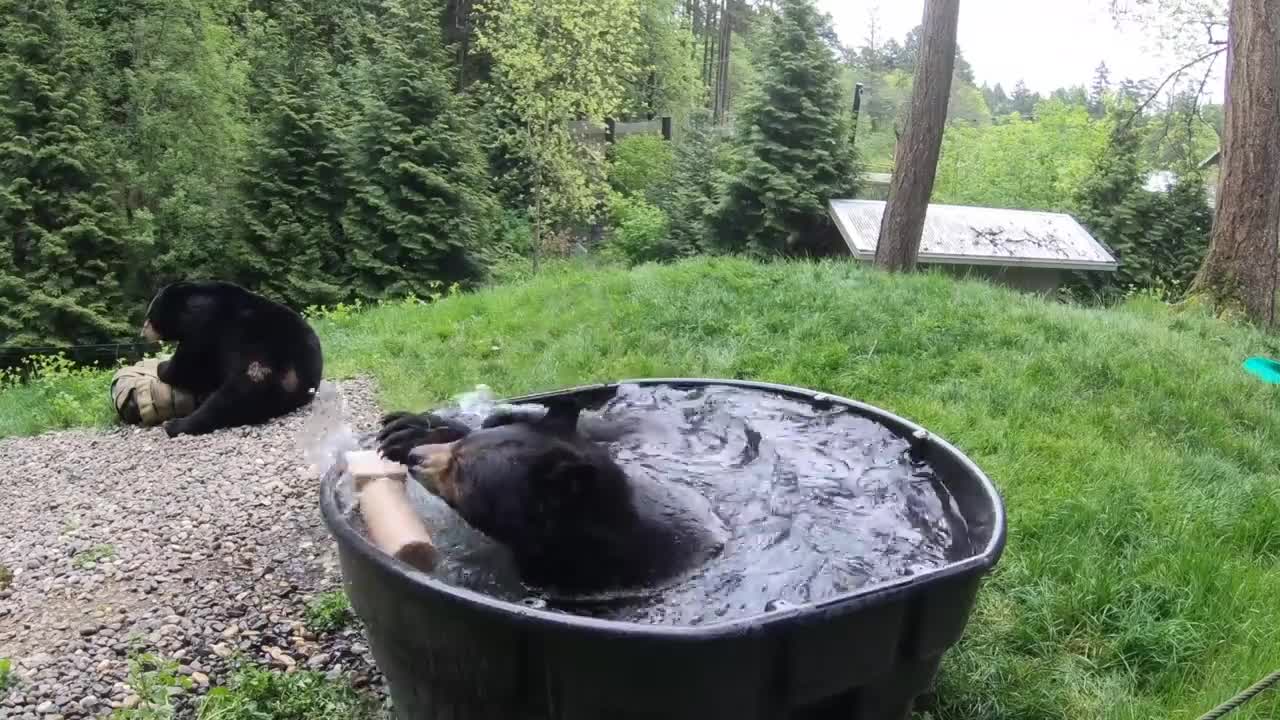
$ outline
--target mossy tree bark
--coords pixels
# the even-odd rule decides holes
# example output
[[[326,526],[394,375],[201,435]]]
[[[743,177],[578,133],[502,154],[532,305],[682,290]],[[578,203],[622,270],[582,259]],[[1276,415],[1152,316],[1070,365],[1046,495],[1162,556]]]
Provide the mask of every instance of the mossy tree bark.
[[[1208,295],[1220,303],[1243,306],[1251,320],[1267,326],[1274,325],[1277,282],[1277,244],[1280,240],[1280,0],[1232,0],[1230,8],[1227,56],[1225,117],[1217,209],[1210,246],[1193,291]]]

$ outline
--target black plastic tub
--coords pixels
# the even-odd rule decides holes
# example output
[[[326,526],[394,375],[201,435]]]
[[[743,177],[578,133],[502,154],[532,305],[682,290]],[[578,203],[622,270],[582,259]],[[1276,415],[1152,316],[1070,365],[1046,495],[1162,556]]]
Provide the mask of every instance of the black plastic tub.
[[[337,540],[346,589],[354,609],[365,624],[372,653],[387,682],[400,720],[621,720],[642,718],[751,720],[788,718],[897,719],[909,717],[916,697],[930,689],[945,651],[961,638],[984,574],[997,563],[1005,542],[1005,510],[996,489],[980,469],[954,447],[907,420],[862,403],[798,388],[751,382],[691,379],[648,379],[625,383],[682,387],[721,385],[776,393],[822,405],[843,405],[919,442],[920,452],[939,474],[966,521],[975,555],[926,573],[873,586],[817,604],[790,607],[739,620],[690,627],[633,624],[541,610],[452,586],[416,571],[376,549],[339,509],[336,478],[331,474],[321,485],[321,509],[326,523]],[[574,395],[586,407],[598,406],[613,396],[619,383],[576,388],[515,399],[510,402],[535,402]]]

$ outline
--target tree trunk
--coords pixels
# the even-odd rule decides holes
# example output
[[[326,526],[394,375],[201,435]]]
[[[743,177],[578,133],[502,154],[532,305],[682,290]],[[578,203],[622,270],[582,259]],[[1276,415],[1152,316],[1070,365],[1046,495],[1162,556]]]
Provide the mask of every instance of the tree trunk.
[[[1242,305],[1252,321],[1270,326],[1275,323],[1275,299],[1277,287],[1277,244],[1280,240],[1280,0],[1232,0],[1230,7],[1227,56],[1224,129],[1220,162],[1221,169],[1216,215],[1208,252],[1192,291],[1206,293],[1219,302]]]
[[[542,209],[543,181],[544,177],[542,164],[543,156],[538,139],[535,135],[533,122],[529,122],[526,126],[528,147],[534,164],[534,175],[533,190],[534,196],[532,242],[532,266],[534,271],[539,270],[543,244],[543,216]]]
[[[715,0],[707,0],[703,26],[703,62],[702,73],[704,86],[708,91],[708,100],[712,100],[711,93],[713,89],[714,81],[713,74],[715,43],[716,36],[713,31],[716,27],[716,12],[719,3]]]
[[[910,111],[905,130],[897,144],[894,168],[876,250],[875,265],[894,271],[909,271],[915,268],[928,204],[932,193],[945,125],[956,56],[959,0],[927,0],[923,20],[923,33],[915,75]]]
[[[471,30],[470,20],[471,0],[446,0],[443,16],[443,32],[446,45],[455,47],[457,71],[457,91],[465,91],[467,85],[466,70],[468,59]]]
[[[717,60],[715,94],[713,109],[713,118],[716,125],[723,124],[728,96],[729,64],[731,41],[731,18],[729,0],[723,0],[720,11],[720,26],[719,49]]]

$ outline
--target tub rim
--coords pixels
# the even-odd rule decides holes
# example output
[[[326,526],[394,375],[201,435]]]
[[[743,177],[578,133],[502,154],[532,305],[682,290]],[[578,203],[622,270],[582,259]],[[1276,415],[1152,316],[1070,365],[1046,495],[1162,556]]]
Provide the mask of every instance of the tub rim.
[[[981,576],[996,566],[1007,541],[1005,504],[991,479],[965,454],[933,431],[882,408],[833,394],[770,382],[707,378],[644,378],[583,385],[535,393],[498,401],[507,404],[524,404],[571,395],[594,395],[608,399],[623,385],[688,387],[725,386],[773,393],[812,402],[844,405],[863,415],[886,424],[895,432],[907,436],[923,432],[934,449],[949,455],[974,479],[991,506],[991,535],[983,550],[967,558],[914,576],[880,582],[816,603],[798,605],[739,618],[696,625],[659,625],[596,618],[531,607],[446,583],[382,552],[344,518],[336,503],[336,475],[320,478],[320,509],[324,521],[340,548],[357,553],[364,562],[373,563],[381,572],[398,578],[403,586],[414,595],[468,606],[473,610],[535,629],[583,632],[616,636],[695,641],[761,633],[773,625],[817,621],[890,602],[924,586],[967,575]]]

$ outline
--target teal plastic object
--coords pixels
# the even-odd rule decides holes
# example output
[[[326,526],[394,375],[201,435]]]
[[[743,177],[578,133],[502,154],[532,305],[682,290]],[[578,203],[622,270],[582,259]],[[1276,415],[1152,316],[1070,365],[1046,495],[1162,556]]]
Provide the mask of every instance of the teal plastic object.
[[[1257,377],[1264,382],[1271,384],[1280,384],[1280,362],[1263,357],[1251,357],[1243,363],[1244,370]]]

